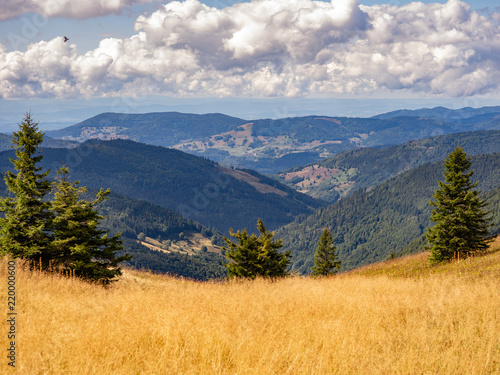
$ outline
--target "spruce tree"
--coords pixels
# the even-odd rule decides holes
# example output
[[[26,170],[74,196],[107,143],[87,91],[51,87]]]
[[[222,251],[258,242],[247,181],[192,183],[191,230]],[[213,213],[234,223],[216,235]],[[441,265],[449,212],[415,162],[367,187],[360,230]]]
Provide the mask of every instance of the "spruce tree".
[[[13,193],[13,197],[7,197],[0,199],[0,212],[4,212],[4,217],[0,219],[0,251],[4,254],[9,254],[15,258],[19,257],[31,260],[37,260],[42,259],[43,268],[47,268],[51,253],[52,232],[51,230],[52,214],[49,203],[44,199],[51,189],[50,183],[47,179],[49,171],[41,172],[43,168],[36,165],[41,162],[43,156],[38,153],[38,149],[42,142],[44,134],[38,128],[38,123],[34,122],[31,113],[27,113],[23,121],[19,126],[19,131],[13,133],[12,146],[15,150],[16,159],[10,159],[14,166],[16,173],[9,171],[5,173],[4,178],[8,190]]]
[[[329,230],[325,228],[320,238],[314,259],[315,264],[311,269],[313,272],[313,276],[326,276],[337,273],[341,266],[341,262],[337,260],[336,248],[331,234]]]
[[[222,248],[226,251],[225,255],[230,261],[226,266],[228,270],[228,278],[241,277],[254,279],[258,276],[275,278],[276,277],[283,277],[288,275],[287,269],[290,263],[291,255],[289,251],[282,253],[278,251],[283,245],[281,239],[277,241],[273,240],[274,233],[266,229],[262,220],[259,218],[257,224],[260,234],[257,238],[257,234],[248,235],[246,230],[239,231],[235,234],[231,228],[230,232],[231,236],[237,238],[238,244],[224,237],[224,239],[230,248]]]
[[[445,182],[438,182],[439,188],[433,196],[436,201],[430,201],[430,205],[435,207],[429,219],[436,224],[428,229],[426,235],[431,251],[429,259],[431,263],[440,263],[456,257],[463,257],[486,250],[490,241],[488,234],[489,222],[488,213],[482,209],[488,204],[479,197],[480,192],[474,189],[478,184],[470,182],[474,171],[467,172],[472,164],[463,149],[457,146],[455,150],[449,154],[444,164],[445,168]]]
[[[101,189],[93,201],[80,200],[80,195],[86,192],[86,188],[78,186],[79,182],[71,182],[67,180],[68,168],[64,165],[58,172],[58,176],[54,184],[54,199],[52,203],[54,214],[53,224],[55,239],[52,247],[57,250],[54,254],[53,260],[56,267],[60,267],[65,270],[74,270],[75,275],[90,280],[107,284],[116,276],[121,275],[121,270],[118,266],[120,262],[132,259],[127,255],[117,257],[116,253],[122,249],[121,233],[109,238],[106,230],[99,229],[99,225],[103,218],[95,208],[106,199],[109,192]]]

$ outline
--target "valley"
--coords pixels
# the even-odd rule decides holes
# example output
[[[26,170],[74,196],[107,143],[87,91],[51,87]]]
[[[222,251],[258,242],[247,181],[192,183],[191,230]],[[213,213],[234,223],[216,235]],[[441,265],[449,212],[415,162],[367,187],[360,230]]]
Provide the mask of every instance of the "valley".
[[[223,248],[230,229],[255,231],[258,217],[283,240],[283,250],[293,253],[291,271],[304,275],[309,274],[318,240],[323,227],[332,231],[343,271],[382,261],[392,254],[398,257],[423,251],[425,246],[424,234],[430,212],[428,202],[440,178],[443,159],[459,144],[473,159],[473,165],[482,195],[489,201],[494,220],[493,233],[499,233],[500,211],[500,132],[499,107],[445,111],[441,108],[383,114],[370,119],[312,116],[273,120],[267,119],[249,121],[219,114],[195,115],[172,112],[135,115],[105,113],[68,128],[47,133],[63,139],[46,139],[42,167],[52,170],[51,179],[61,163],[69,164],[71,178],[79,180],[93,192],[102,187],[112,189],[110,199],[100,208],[107,218],[103,224],[112,234],[123,233],[125,251],[135,256],[130,266],[185,276],[200,280],[223,277],[225,273]],[[2,151],[0,155],[0,171],[10,170],[13,151]],[[269,171],[267,175],[248,168],[247,164],[258,165],[260,171]],[[6,146],[10,138],[4,135],[3,141]],[[275,172],[289,164],[294,167]],[[424,138],[436,132],[443,135]]]
[[[228,234],[230,227],[254,229],[259,217],[263,218],[268,224],[270,228],[275,229],[293,220],[296,215],[310,213],[325,203],[298,192],[270,178],[255,172],[246,170],[236,171],[223,167],[212,161],[173,149],[142,144],[127,140],[100,141],[88,141],[73,149],[48,148],[44,150],[43,167],[55,171],[64,162],[68,163],[71,171],[71,178],[80,180],[83,185],[96,189],[101,187],[110,188],[114,192],[152,203],[175,211],[208,227],[214,227],[223,233]],[[5,171],[12,167],[9,159],[14,155],[11,150],[0,153],[0,170]]]
[[[284,245],[283,251],[289,250],[293,253],[292,268],[301,273],[307,273],[314,262],[314,253],[323,228],[329,228],[335,235],[335,241],[344,271],[364,265],[385,260],[394,252],[396,256],[400,256],[423,251],[426,243],[423,237],[426,228],[431,225],[429,218],[432,208],[428,204],[438,186],[437,181],[441,179],[444,168],[441,161],[433,164],[428,163],[400,174],[371,189],[361,189],[335,203],[318,210],[310,216],[297,218],[294,222],[279,229],[276,235],[283,239]],[[493,212],[493,222],[492,233],[500,233],[500,153],[472,156],[472,169],[475,170],[474,181],[478,181],[478,190],[482,192],[482,196],[490,202],[488,210]]]
[[[354,167],[347,170],[336,168],[328,168],[318,163],[302,167],[298,167],[282,173],[277,174],[277,177],[281,179],[286,183],[292,186],[302,193],[306,193],[311,196],[329,201],[334,201],[340,197],[347,195],[354,185],[354,178],[358,172]]]
[[[145,236],[143,241],[137,239],[137,243],[150,249],[168,254],[174,252],[180,254],[196,255],[196,252],[204,250],[209,252],[220,253],[221,251],[221,246],[213,245],[210,238],[205,237],[199,233],[187,231],[189,232],[181,232],[182,236],[180,240],[164,240],[161,242],[153,238]]]
[[[430,162],[442,161],[458,145],[467,150],[468,155],[478,155],[488,153],[500,152],[500,131],[496,130],[457,133],[422,139],[409,141],[402,144],[381,149],[373,148],[363,148],[341,153],[333,157],[324,159],[319,162],[293,168],[289,170],[275,174],[277,179],[298,190],[319,199],[325,200],[332,203],[341,197],[345,197],[357,189],[374,187],[388,179],[408,170]],[[313,171],[322,171],[317,174]]]

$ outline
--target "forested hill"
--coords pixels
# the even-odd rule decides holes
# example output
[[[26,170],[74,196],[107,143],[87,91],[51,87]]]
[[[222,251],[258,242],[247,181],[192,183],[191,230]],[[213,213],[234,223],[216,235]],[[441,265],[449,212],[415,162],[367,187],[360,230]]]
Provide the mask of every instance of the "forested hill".
[[[427,204],[438,187],[437,181],[444,181],[442,173],[444,169],[442,162],[432,164],[428,163],[403,173],[370,190],[361,190],[329,206],[318,210],[310,216],[302,216],[290,224],[278,230],[276,236],[284,239],[284,250],[289,250],[293,253],[292,267],[302,273],[308,273],[313,263],[314,254],[323,228],[328,227],[331,231],[339,252],[344,270],[386,259],[393,250],[398,255],[421,250],[418,240],[430,223],[428,219],[432,208]],[[475,171],[474,180],[480,181],[478,187],[491,202],[489,210],[493,210],[496,216],[494,231],[499,232],[500,210],[500,153],[472,157],[472,167]]]
[[[220,245],[224,244],[221,233],[212,230],[169,209],[141,200],[133,199],[120,194],[111,193],[108,200],[99,205],[99,211],[105,218],[102,223],[103,228],[109,230],[111,234],[122,233],[124,252],[134,257],[124,264],[138,269],[142,269],[200,280],[216,279],[225,277],[227,271],[223,265],[224,258],[220,251]],[[96,196],[94,191],[84,197],[89,200]],[[138,237],[143,241],[138,243]]]
[[[123,138],[154,145],[172,146],[187,139],[202,139],[212,135],[230,131],[247,122],[246,120],[241,119],[221,114],[206,114],[202,115],[173,112],[155,112],[157,113],[134,114],[112,113],[103,113],[66,128],[47,132],[50,137],[71,139],[82,141],[94,138],[105,139]]]
[[[291,222],[297,215],[312,212],[314,208],[321,207],[323,203],[259,174],[225,168],[209,160],[171,149],[123,140],[113,141],[89,141],[72,150],[62,149],[43,149],[43,166],[55,172],[63,162],[69,165],[71,179],[80,180],[82,184],[91,188],[111,188],[112,191],[148,201],[171,209],[208,227],[215,227],[224,233],[228,233],[229,228],[255,230],[258,217],[262,218],[269,228],[274,229]],[[8,158],[13,156],[13,151],[0,152],[0,172],[13,168]]]
[[[107,199],[99,205],[99,212],[107,218],[103,221],[104,228],[109,230],[114,234],[121,232],[122,236],[133,239],[137,239],[140,233],[144,233],[148,237],[161,241],[174,239],[178,241],[180,232],[191,233],[197,233],[209,239],[216,234],[199,223],[184,217],[180,214],[167,208],[162,207],[143,200],[134,199],[124,195],[111,192]],[[93,189],[83,196],[84,199],[91,200],[95,197],[97,190]]]
[[[333,157],[315,163],[292,169],[276,175],[281,181],[295,187],[299,191],[306,193],[316,198],[326,200],[333,203],[339,198],[347,195],[360,188],[367,188],[375,186],[404,171],[428,162],[435,162],[443,160],[458,145],[464,148],[469,155],[475,155],[500,152],[500,130],[491,130],[451,134],[407,142],[403,144],[382,149],[364,148],[344,152]]]

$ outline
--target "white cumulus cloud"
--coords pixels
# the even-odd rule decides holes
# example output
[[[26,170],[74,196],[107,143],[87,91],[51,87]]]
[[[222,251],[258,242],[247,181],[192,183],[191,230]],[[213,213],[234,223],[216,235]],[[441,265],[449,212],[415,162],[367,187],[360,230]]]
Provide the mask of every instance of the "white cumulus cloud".
[[[195,0],[169,2],[152,14],[138,17],[135,26],[136,35],[126,39],[109,38],[102,40],[97,49],[79,55],[74,45],[63,42],[61,38],[29,45],[26,51],[7,52],[0,44],[0,96],[6,98],[41,97],[46,96],[63,97],[159,94],[177,95],[232,96],[293,96],[347,93],[372,93],[378,90],[406,91],[451,96],[463,96],[498,92],[500,81],[500,26],[496,14],[486,15],[471,11],[468,5],[458,0],[450,0],[445,4],[425,4],[416,2],[400,6],[384,5],[362,6],[355,0],[334,0],[330,3],[310,0],[257,0],[220,9],[209,7]]]
[[[119,13],[123,8],[143,3],[158,2],[160,0],[79,0],[81,1],[68,0],[3,0],[0,15],[0,21],[17,17],[29,12],[38,13],[46,17],[64,17],[82,19],[111,14]]]

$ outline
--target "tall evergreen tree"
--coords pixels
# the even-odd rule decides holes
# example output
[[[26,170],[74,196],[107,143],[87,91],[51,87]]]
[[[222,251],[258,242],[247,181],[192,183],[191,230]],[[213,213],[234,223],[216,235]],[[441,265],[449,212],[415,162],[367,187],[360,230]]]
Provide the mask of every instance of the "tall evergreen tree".
[[[281,239],[277,241],[273,240],[274,233],[266,229],[262,220],[259,218],[257,224],[260,234],[257,238],[257,234],[248,235],[247,231],[245,230],[234,233],[231,228],[230,235],[238,239],[238,244],[224,237],[224,239],[230,248],[223,248],[226,252],[226,256],[230,261],[226,266],[228,270],[228,278],[239,277],[251,278],[253,279],[258,276],[267,277],[283,277],[289,274],[287,270],[290,263],[291,257],[290,251],[281,254],[278,250],[283,246]]]
[[[313,276],[326,276],[337,273],[341,266],[341,262],[337,260],[336,248],[330,231],[326,228],[325,228],[320,239],[316,253],[314,259],[315,264],[311,269],[313,272]]]
[[[57,179],[54,183],[54,199],[51,205],[55,215],[53,224],[55,239],[52,247],[57,250],[54,254],[54,264],[68,270],[74,270],[76,275],[92,281],[98,281],[106,284],[110,282],[112,278],[121,274],[121,270],[118,266],[120,262],[132,259],[127,255],[117,257],[116,253],[122,249],[121,233],[109,238],[106,230],[99,229],[99,225],[103,218],[95,208],[108,197],[109,189],[105,192],[101,189],[93,201],[80,200],[80,195],[86,192],[86,188],[78,186],[79,182],[71,182],[67,180],[68,168],[64,166],[59,169]]]
[[[490,241],[488,234],[489,222],[488,213],[482,209],[488,204],[479,197],[480,192],[474,189],[478,184],[470,182],[474,171],[467,172],[472,164],[463,149],[457,146],[455,150],[449,154],[444,164],[445,168],[445,182],[438,182],[439,188],[433,196],[437,201],[431,201],[430,205],[435,207],[429,220],[436,223],[433,227],[427,228],[426,238],[431,248],[430,263],[437,263],[443,262],[457,256],[464,257],[470,254],[486,250]]]
[[[43,156],[38,153],[38,149],[42,142],[44,134],[38,128],[38,123],[34,122],[31,113],[27,113],[23,121],[19,126],[19,131],[13,133],[12,146],[15,150],[16,159],[10,159],[17,173],[9,171],[5,173],[4,179],[7,187],[14,197],[7,197],[0,199],[0,212],[4,212],[4,217],[0,219],[0,251],[4,254],[11,254],[14,258],[18,257],[37,260],[41,258],[44,269],[48,266],[48,261],[51,257],[50,245],[53,239],[51,229],[52,213],[50,209],[50,205],[44,198],[51,191],[50,183],[47,178],[49,171],[41,172],[42,168],[36,165],[41,162]]]

